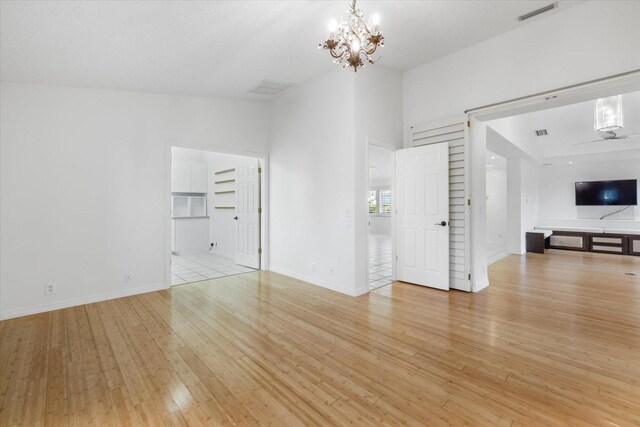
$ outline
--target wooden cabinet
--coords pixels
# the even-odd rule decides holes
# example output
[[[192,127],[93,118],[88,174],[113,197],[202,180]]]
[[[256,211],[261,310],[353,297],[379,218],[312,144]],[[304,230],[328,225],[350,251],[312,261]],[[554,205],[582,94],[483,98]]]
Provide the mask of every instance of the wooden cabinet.
[[[627,242],[628,246],[628,253],[631,255],[640,256],[640,235],[636,235],[632,236],[628,236]]]
[[[603,234],[601,235],[590,235],[590,252],[595,252],[621,254],[627,254],[627,237],[622,235],[615,235]]]
[[[208,165],[205,163],[174,160],[172,161],[171,192],[188,193],[206,193],[208,190]]]
[[[616,234],[603,232],[597,233],[589,231],[581,232],[553,230],[553,234],[549,239],[549,248],[553,249],[557,249],[581,251],[628,255],[640,256],[640,235],[632,234]]]
[[[556,249],[583,251],[588,251],[588,233],[559,231],[554,230],[549,242],[549,248]]]

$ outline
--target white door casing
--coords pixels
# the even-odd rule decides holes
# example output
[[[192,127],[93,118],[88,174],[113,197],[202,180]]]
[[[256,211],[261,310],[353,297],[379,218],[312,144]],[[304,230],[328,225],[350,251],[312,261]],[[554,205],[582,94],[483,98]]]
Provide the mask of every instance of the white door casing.
[[[449,289],[449,151],[447,142],[399,150],[396,153],[396,226],[397,280],[445,290]]]
[[[237,198],[236,217],[235,243],[236,248],[235,259],[236,264],[243,265],[251,268],[260,269],[260,175],[259,160],[253,158],[250,162],[236,168],[236,194]]]

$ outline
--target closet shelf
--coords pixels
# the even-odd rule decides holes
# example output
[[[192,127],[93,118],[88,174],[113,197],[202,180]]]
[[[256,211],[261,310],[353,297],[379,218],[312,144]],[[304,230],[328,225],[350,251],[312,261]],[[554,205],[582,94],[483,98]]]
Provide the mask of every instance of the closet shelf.
[[[228,194],[235,193],[235,190],[229,190],[227,191],[218,191],[213,194]]]
[[[214,209],[235,209],[235,207],[223,206],[218,206],[214,207]]]
[[[235,182],[235,179],[228,179],[230,180],[216,181],[215,180],[215,184],[221,184],[226,183]]]
[[[235,168],[230,168],[232,169],[221,170],[223,171],[217,171],[213,173],[216,175],[218,175],[226,173],[233,172],[235,171]]]

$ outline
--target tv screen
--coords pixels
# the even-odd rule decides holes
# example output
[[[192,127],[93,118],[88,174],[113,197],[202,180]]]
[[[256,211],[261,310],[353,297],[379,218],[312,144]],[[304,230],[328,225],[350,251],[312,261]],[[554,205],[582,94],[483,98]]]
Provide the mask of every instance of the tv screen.
[[[576,198],[576,206],[617,205],[625,206],[630,205],[637,205],[637,180],[618,180],[614,181],[575,182]]]

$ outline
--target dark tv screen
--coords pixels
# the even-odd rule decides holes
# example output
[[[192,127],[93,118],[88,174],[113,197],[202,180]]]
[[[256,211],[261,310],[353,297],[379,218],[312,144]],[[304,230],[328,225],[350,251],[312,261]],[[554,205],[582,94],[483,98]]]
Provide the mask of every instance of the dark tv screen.
[[[637,205],[637,180],[618,180],[614,181],[575,182],[576,198],[576,206],[582,206],[615,205],[625,206],[630,205]]]

